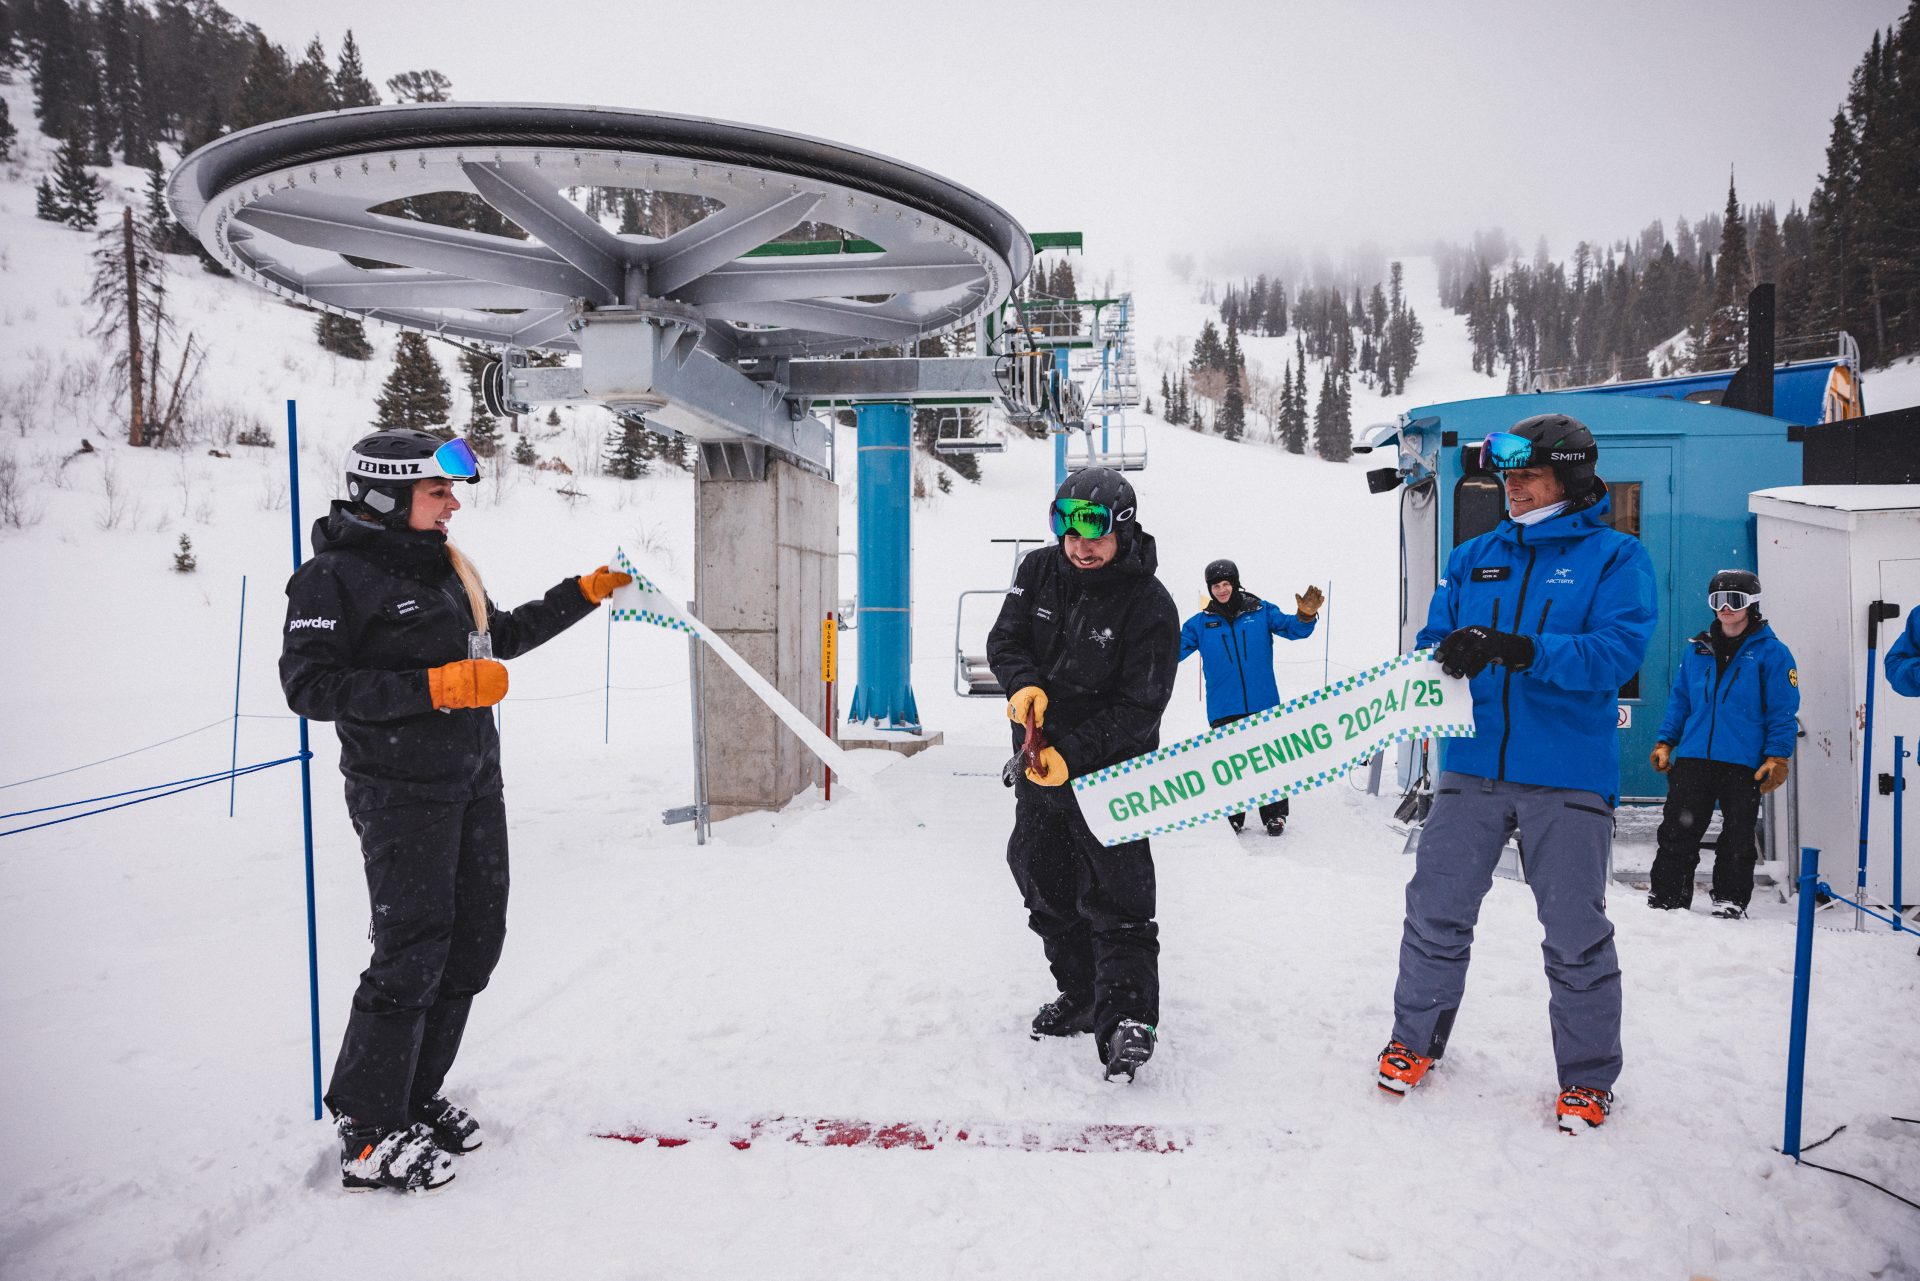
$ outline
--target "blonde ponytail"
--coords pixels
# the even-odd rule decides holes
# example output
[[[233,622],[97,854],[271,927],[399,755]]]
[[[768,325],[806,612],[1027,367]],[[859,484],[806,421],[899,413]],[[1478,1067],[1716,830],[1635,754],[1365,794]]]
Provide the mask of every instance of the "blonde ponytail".
[[[488,614],[485,593],[478,571],[471,561],[449,541],[446,545],[449,560],[467,595],[473,617],[475,630],[484,635],[489,631]]]

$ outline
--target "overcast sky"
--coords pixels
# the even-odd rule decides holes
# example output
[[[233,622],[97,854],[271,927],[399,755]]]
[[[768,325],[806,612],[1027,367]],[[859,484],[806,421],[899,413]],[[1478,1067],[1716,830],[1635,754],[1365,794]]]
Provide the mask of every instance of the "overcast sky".
[[[399,70],[434,66],[452,77],[457,99],[608,104],[780,127],[880,152],[962,182],[1009,209],[1029,230],[1083,230],[1099,259],[1149,261],[1180,251],[1228,268],[1290,251],[1371,240],[1390,250],[1499,225],[1528,247],[1543,233],[1558,258],[1580,238],[1606,240],[1722,207],[1731,165],[1744,201],[1805,202],[1821,169],[1830,120],[1873,33],[1897,21],[1904,0],[1598,0],[1582,6],[1515,0],[1438,4],[1373,0],[1051,3],[653,3],[648,0],[329,0],[224,0],[294,55],[317,33],[332,57],[351,26],[376,85]]]

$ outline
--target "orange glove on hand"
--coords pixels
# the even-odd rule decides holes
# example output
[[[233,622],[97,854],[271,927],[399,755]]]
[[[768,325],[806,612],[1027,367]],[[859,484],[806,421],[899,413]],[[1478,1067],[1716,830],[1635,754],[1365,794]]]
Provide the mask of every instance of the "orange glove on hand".
[[[1063,758],[1055,748],[1047,747],[1039,752],[1037,766],[1024,771],[1029,781],[1044,787],[1056,787],[1068,782],[1068,770]]]
[[[462,709],[492,706],[504,698],[508,688],[508,673],[504,664],[490,659],[466,659],[428,670],[430,696],[434,707],[439,710]]]
[[[1662,742],[1657,742],[1650,754],[1649,761],[1652,767],[1658,772],[1665,773],[1670,769],[1672,749],[1672,745]]]
[[[1297,615],[1304,619],[1315,618],[1324,603],[1324,593],[1316,586],[1310,585],[1303,594],[1296,595]]]
[[[596,606],[608,598],[615,590],[632,582],[632,576],[624,572],[612,571],[605,564],[590,573],[579,576],[578,583],[583,595],[590,603]]]
[[[1038,686],[1026,686],[1015,692],[1007,704],[1007,718],[1016,724],[1025,725],[1031,709],[1035,726],[1043,725],[1048,702],[1047,694]]]
[[[1789,760],[1783,757],[1770,756],[1764,758],[1763,763],[1754,776],[1759,784],[1759,792],[1764,795],[1774,791],[1786,782],[1790,771]]]

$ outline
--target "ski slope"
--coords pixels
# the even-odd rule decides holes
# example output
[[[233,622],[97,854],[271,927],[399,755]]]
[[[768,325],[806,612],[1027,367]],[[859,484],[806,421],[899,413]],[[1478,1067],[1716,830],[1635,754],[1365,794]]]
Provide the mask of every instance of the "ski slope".
[[[515,664],[501,728],[517,874],[506,955],[475,1011],[449,1091],[484,1120],[488,1140],[444,1191],[418,1198],[341,1194],[330,1127],[312,1120],[299,777],[286,766],[224,785],[0,840],[0,1276],[11,1278],[334,1277],[344,1270],[428,1277],[1645,1277],[1854,1278],[1920,1274],[1912,1211],[1860,1185],[1777,1156],[1793,931],[1777,903],[1745,924],[1646,912],[1629,887],[1612,894],[1626,985],[1627,1070],[1611,1124],[1575,1141],[1557,1135],[1538,927],[1524,886],[1495,882],[1449,1059],[1415,1096],[1394,1104],[1374,1090],[1371,1065],[1388,1032],[1406,859],[1387,823],[1394,801],[1341,784],[1298,800],[1284,839],[1211,830],[1157,840],[1164,997],[1161,1047],[1133,1087],[1103,1083],[1089,1039],[1033,1043],[1024,1029],[1051,985],[1002,857],[1013,804],[995,777],[1007,750],[1000,704],[950,694],[954,598],[1006,579],[995,536],[1038,535],[1051,485],[1050,448],[1023,440],[914,512],[915,693],[946,745],[893,766],[868,791],[719,823],[706,847],[658,815],[691,799],[683,639],[597,616]],[[0,797],[9,813],[289,755],[298,744],[273,671],[290,547],[283,450],[135,451],[113,442],[103,401],[82,379],[86,237],[32,219],[32,167],[0,188],[0,381],[47,383],[33,421],[0,425],[0,453],[18,461],[38,523],[0,532],[10,678],[0,690]],[[1283,693],[1391,653],[1396,579],[1393,497],[1367,495],[1360,471],[1161,426],[1136,484],[1176,602],[1197,609],[1205,560],[1232,555],[1251,589],[1284,601],[1311,581],[1334,588],[1321,635],[1283,648]],[[1885,1117],[1914,1114],[1916,960],[1906,943],[1822,930],[1806,1124],[1828,1162],[1914,1195],[1920,1188],[1920,1134]],[[514,604],[624,548],[672,587],[691,588],[691,480],[680,474],[629,482],[532,472],[503,464],[453,525],[498,600]],[[181,266],[181,310],[214,346],[207,394],[281,433],[284,399],[299,399],[306,518],[318,515],[388,364],[336,361],[310,342],[311,316]],[[327,726],[314,726],[315,879],[323,1067],[330,1065],[365,946],[366,897]],[[1180,1138],[1178,1152],[817,1146],[783,1138],[813,1118],[1047,1136],[1138,1125]],[[1498,387],[1467,370],[1463,334],[1416,261],[1408,280],[1429,337],[1406,397],[1386,404],[1356,391],[1356,421]],[[1172,281],[1134,281],[1147,334],[1193,333],[1201,312]],[[543,456],[590,457],[603,419],[582,411],[540,442]],[[1196,671],[1183,671],[1165,736],[1203,727]],[[643,1131],[695,1136],[673,1149],[595,1137]],[[169,571],[180,533],[192,536],[198,572]],[[243,639],[237,745],[231,722],[236,641]],[[855,541],[849,484],[841,539]]]

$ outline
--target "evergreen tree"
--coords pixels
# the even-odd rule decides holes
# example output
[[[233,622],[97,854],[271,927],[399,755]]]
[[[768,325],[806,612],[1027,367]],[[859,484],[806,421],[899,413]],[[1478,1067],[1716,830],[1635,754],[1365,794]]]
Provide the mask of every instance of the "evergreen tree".
[[[86,166],[83,145],[69,138],[57,151],[55,168],[50,176],[41,180],[36,189],[36,215],[47,220],[61,222],[80,230],[91,230],[97,221],[102,192],[99,182]]]
[[[1330,367],[1323,375],[1319,396],[1314,416],[1314,445],[1317,456],[1329,462],[1345,462],[1352,454],[1351,400],[1350,385],[1345,374],[1336,375]]]
[[[371,359],[374,353],[360,319],[323,311],[316,320],[316,339],[323,349],[344,358],[363,361]]]
[[[143,164],[155,154],[136,49],[136,36],[126,0],[102,0],[94,25],[103,75],[103,92],[100,106],[102,142],[111,139],[128,164]]]
[[[189,536],[183,532],[179,537],[173,563],[174,572],[188,573],[197,571],[197,559]]]
[[[233,129],[239,130],[297,114],[290,93],[291,66],[284,50],[256,30],[245,74],[232,109],[230,122]]]
[[[286,108],[290,114],[301,115],[323,112],[333,108],[336,96],[324,49],[317,35],[310,40],[304,52],[302,61],[291,69],[288,82]]]
[[[1216,425],[1220,435],[1231,441],[1240,441],[1245,435],[1245,409],[1244,398],[1238,379],[1230,377],[1222,401],[1221,408],[1216,419]]]
[[[13,144],[17,136],[16,128],[11,124],[7,101],[0,97],[0,163],[13,159]]]
[[[649,471],[648,452],[646,438],[649,434],[637,420],[622,416],[616,418],[608,433],[603,467],[606,474],[625,480],[637,479]]]
[[[1168,375],[1163,371],[1160,390],[1161,402],[1170,415],[1173,408],[1173,396]]]
[[[403,72],[387,80],[386,86],[396,103],[450,101],[452,84],[449,78],[438,70],[424,69]]]
[[[332,78],[333,105],[341,109],[366,106],[379,105],[380,97],[365,74],[359,50],[352,32],[349,28],[342,41],[337,67]]]
[[[1233,322],[1229,322],[1227,337],[1222,353],[1221,369],[1226,375],[1230,385],[1237,385],[1244,381],[1244,358],[1238,334],[1238,326]]]
[[[38,0],[32,11],[37,30],[37,49],[32,80],[41,128],[47,136],[69,141],[85,141],[90,105],[85,98],[87,56],[72,7],[64,0]]]
[[[409,428],[431,431],[450,438],[450,387],[424,336],[408,330],[402,333],[396,347],[394,364],[377,402],[378,413],[373,425],[378,429]]]
[[[516,440],[512,453],[512,459],[517,465],[530,466],[538,463],[538,454],[529,437],[523,434]]]
[[[1744,222],[1733,181],[1730,177],[1728,194],[1712,300],[1706,319],[1704,346],[1708,352],[1738,351],[1745,343],[1746,300],[1752,284]],[[1715,360],[1716,364],[1737,365],[1742,358],[1736,354],[1727,359]]]
[[[479,458],[490,459],[496,455],[501,444],[498,421],[481,408],[472,418],[463,434],[474,454]]]
[[[1280,427],[1281,444],[1286,451],[1297,455],[1304,454],[1307,440],[1307,420],[1304,387],[1304,369],[1297,378],[1290,361],[1286,366],[1283,382]]]

